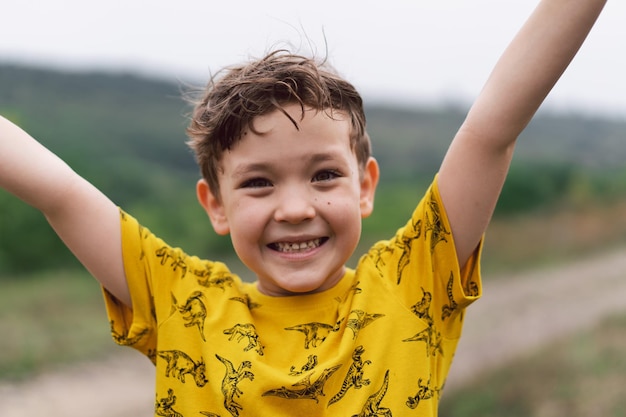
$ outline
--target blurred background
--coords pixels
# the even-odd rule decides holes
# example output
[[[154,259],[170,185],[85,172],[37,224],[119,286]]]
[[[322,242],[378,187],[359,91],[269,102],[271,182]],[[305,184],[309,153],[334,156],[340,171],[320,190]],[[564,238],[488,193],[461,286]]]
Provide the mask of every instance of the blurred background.
[[[115,0],[93,4],[76,0],[4,2],[0,27],[0,113],[25,129],[171,245],[181,246],[189,253],[229,260],[235,271],[252,280],[235,259],[228,239],[215,235],[195,198],[194,188],[199,173],[184,140],[188,109],[181,94],[205,83],[211,73],[279,46],[327,58],[365,96],[368,124],[382,175],[374,215],[365,221],[361,253],[376,240],[389,237],[408,217],[433,177],[448,145],[502,50],[538,2],[525,0],[358,1],[312,3],[282,1],[217,3],[197,0],[161,1]],[[523,294],[516,286],[538,270],[554,280],[558,270],[569,276],[549,300],[536,296],[512,300],[530,309],[555,308],[576,323],[568,332],[540,331],[535,326],[529,332],[543,335],[540,342],[488,367],[489,356],[467,358],[478,363],[474,377],[454,378],[450,392],[445,392],[441,413],[444,416],[588,416],[602,407],[603,415],[626,415],[626,400],[615,391],[626,383],[626,356],[619,353],[626,340],[626,304],[597,312],[592,305],[606,304],[606,293],[584,284],[610,278],[611,293],[626,296],[622,265],[604,260],[607,255],[626,260],[626,57],[619,51],[626,36],[626,3],[609,2],[595,29],[571,66],[520,139],[514,163],[487,235],[483,266],[486,299],[491,288]],[[0,190],[0,387],[26,387],[42,374],[61,374],[77,363],[105,361],[118,353],[109,336],[99,289],[35,210]],[[501,341],[521,332],[513,323],[499,327],[488,321],[508,308],[487,311],[476,320],[498,332]],[[471,336],[481,330],[469,327],[467,340],[497,348],[499,342]],[[559,297],[562,288],[580,290],[569,304]],[[541,289],[543,275],[526,281]],[[585,261],[609,268],[584,269]],[[512,321],[525,314],[509,314]]]

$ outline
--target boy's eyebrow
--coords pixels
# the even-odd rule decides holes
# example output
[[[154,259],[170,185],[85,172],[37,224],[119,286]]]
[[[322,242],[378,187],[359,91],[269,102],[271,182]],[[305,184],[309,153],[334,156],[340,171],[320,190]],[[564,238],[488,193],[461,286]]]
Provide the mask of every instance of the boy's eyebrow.
[[[257,172],[268,171],[272,169],[273,164],[269,162],[254,162],[250,163],[243,163],[236,166],[231,175],[234,178],[243,177],[252,172]],[[313,154],[306,158],[305,162],[314,163],[343,159],[337,157],[337,154],[332,152],[321,152]]]
[[[323,152],[321,153],[316,153],[314,154],[309,158],[311,162],[321,162],[340,159],[336,157],[338,156],[334,153],[328,152]]]
[[[265,171],[269,169],[272,164],[268,163],[244,163],[237,165],[233,171],[231,176],[235,178],[247,176],[251,172]]]

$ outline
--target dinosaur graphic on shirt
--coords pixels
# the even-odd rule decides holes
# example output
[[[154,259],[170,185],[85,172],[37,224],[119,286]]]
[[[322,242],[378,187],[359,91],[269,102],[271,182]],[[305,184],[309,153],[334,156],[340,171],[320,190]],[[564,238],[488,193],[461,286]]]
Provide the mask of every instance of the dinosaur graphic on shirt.
[[[411,342],[418,341],[425,342],[426,346],[426,354],[428,357],[433,356],[433,357],[439,354],[443,355],[443,350],[442,343],[443,339],[440,332],[436,330],[434,326],[430,326],[425,329],[419,332],[411,338],[403,339],[402,342]]]
[[[477,283],[473,281],[469,281],[467,284],[466,289],[466,294],[471,297],[475,297],[478,296],[480,291]]]
[[[350,366],[342,384],[340,391],[331,398],[328,404],[328,406],[342,399],[350,388],[354,387],[355,389],[359,389],[370,384],[370,380],[364,378],[364,374],[363,370],[366,365],[371,364],[370,360],[363,361],[362,356],[365,351],[364,347],[361,345],[355,348],[352,355],[352,363]]]
[[[431,219],[428,215],[428,212],[425,213],[426,220],[425,221],[425,232],[431,231],[430,243],[431,253],[433,252],[436,245],[441,242],[447,242],[447,237],[450,233],[444,226],[440,208],[438,202],[433,198],[432,193],[428,203],[432,217]]]
[[[444,321],[451,316],[454,311],[458,308],[458,304],[456,302],[454,298],[453,292],[454,276],[453,272],[451,272],[447,285],[447,294],[449,303],[444,305],[442,308],[442,321]]]
[[[185,376],[190,375],[193,377],[195,382],[198,387],[204,387],[208,381],[206,374],[206,366],[202,358],[196,362],[184,352],[177,350],[170,350],[166,351],[159,351],[158,356],[162,358],[168,363],[165,372],[165,377],[175,377],[185,384]]]
[[[160,264],[165,266],[169,259],[171,261],[170,266],[175,273],[179,268],[182,272],[181,278],[185,278],[188,268],[185,258],[181,256],[180,251],[173,249],[168,246],[164,246],[156,250],[155,254],[157,258],[161,258]]]
[[[352,310],[349,315],[349,317],[354,315],[356,318],[350,318],[347,322],[346,327],[351,329],[353,332],[353,339],[355,339],[360,331],[361,330],[372,323],[374,321],[385,316],[384,314],[380,314],[376,313],[372,314],[367,313],[361,310]]]
[[[412,241],[419,238],[422,232],[422,220],[417,220],[411,219],[412,228],[409,232],[407,229],[403,235],[394,239],[394,244],[400,251],[400,255],[397,266],[397,284],[400,285],[404,269],[410,264],[411,246]]]
[[[126,334],[116,331],[115,327],[115,323],[112,319],[110,322],[110,329],[113,340],[119,345],[124,346],[132,346],[139,342],[144,336],[148,334],[149,330],[146,328],[141,330],[136,336],[130,337]]]
[[[318,363],[318,359],[317,355],[309,355],[306,364],[301,367],[300,366],[300,370],[296,370],[296,366],[291,366],[290,370],[289,375],[294,376],[298,376],[304,373],[312,370],[316,367]]]
[[[264,346],[260,343],[258,334],[254,325],[250,323],[244,324],[236,324],[232,327],[223,331],[224,335],[229,335],[228,341],[232,341],[235,337],[237,342],[241,341],[243,338],[247,338],[248,344],[244,349],[244,352],[254,349],[261,357],[265,353],[263,352]]]
[[[250,361],[243,361],[236,370],[232,362],[216,354],[217,359],[224,364],[226,371],[222,383],[221,390],[224,397],[224,406],[229,413],[234,417],[239,417],[239,411],[244,408],[239,404],[235,400],[244,393],[238,386],[243,379],[249,379],[251,382],[254,378],[254,374],[246,369],[253,367]]]
[[[229,300],[239,302],[246,305],[248,308],[250,310],[261,307],[261,304],[257,303],[253,301],[252,300],[248,294],[245,294],[240,297],[233,297],[229,298]]]
[[[197,279],[198,284],[204,287],[209,288],[218,288],[225,292],[227,286],[232,287],[234,280],[231,274],[227,272],[221,272],[212,275],[211,278],[202,277]]]
[[[370,250],[366,256],[374,263],[374,266],[378,273],[381,278],[385,277],[383,269],[386,265],[385,258],[389,257],[393,253],[394,249],[386,244],[380,242],[373,246]]]
[[[177,305],[177,301],[173,293],[171,294],[172,300],[172,311],[178,310],[182,316],[183,320],[185,321],[184,326],[187,327],[192,327],[196,326],[199,331],[203,341],[206,341],[204,334],[204,325],[207,314],[207,309],[203,301],[204,295],[201,291],[196,291],[191,294],[183,305]]]
[[[423,295],[420,301],[415,304],[411,307],[411,311],[418,317],[423,320],[429,325],[433,325],[434,321],[430,314],[430,308],[432,300],[432,293],[424,290],[423,286],[422,289]]]
[[[385,396],[387,392],[389,384],[389,370],[387,370],[385,374],[383,382],[380,389],[375,393],[370,396],[366,401],[360,413],[351,417],[392,417],[392,413],[389,408],[381,407],[381,403]]]
[[[357,283],[352,284],[346,293],[345,297],[343,298],[339,296],[335,297],[335,300],[340,304],[348,300],[351,295],[355,295],[359,294],[363,291],[362,290],[359,286],[360,285],[360,281],[355,282]]]
[[[320,344],[323,343],[331,332],[337,332],[340,328],[340,326],[344,319],[343,318],[334,325],[316,322],[307,323],[285,328],[285,330],[290,330],[302,332],[305,336],[304,346],[306,350],[311,346],[315,348]]]
[[[167,397],[156,400],[155,405],[155,415],[163,417],[183,417],[183,415],[174,410],[173,407],[176,402],[176,397],[173,390],[169,388]]]
[[[418,381],[418,386],[419,388],[417,394],[413,397],[409,397],[406,403],[407,407],[414,409],[418,407],[420,401],[425,400],[431,399],[439,391],[431,389],[431,383],[429,378],[428,382],[423,386],[421,377]]]
[[[312,372],[304,378],[292,385],[294,387],[300,387],[298,388],[289,388],[283,387],[267,391],[261,395],[264,396],[275,396],[287,399],[307,399],[314,400],[317,404],[319,401],[319,397],[325,395],[323,391],[324,386],[327,381],[342,365],[340,364],[330,368],[326,368],[314,382],[311,382],[311,378],[314,372]]]

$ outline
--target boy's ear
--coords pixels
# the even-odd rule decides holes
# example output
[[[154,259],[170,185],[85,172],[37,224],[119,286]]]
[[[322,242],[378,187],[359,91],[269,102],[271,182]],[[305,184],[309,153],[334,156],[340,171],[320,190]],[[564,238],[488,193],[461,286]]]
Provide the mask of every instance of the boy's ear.
[[[199,203],[204,209],[208,215],[216,233],[220,235],[227,235],[230,231],[223,204],[222,205],[221,200],[212,193],[208,184],[204,179],[200,179],[197,183],[196,188],[196,192]]]
[[[360,201],[361,217],[364,218],[370,216],[373,211],[375,193],[379,178],[379,167],[377,161],[371,156],[366,163],[363,174],[362,173],[361,184]]]

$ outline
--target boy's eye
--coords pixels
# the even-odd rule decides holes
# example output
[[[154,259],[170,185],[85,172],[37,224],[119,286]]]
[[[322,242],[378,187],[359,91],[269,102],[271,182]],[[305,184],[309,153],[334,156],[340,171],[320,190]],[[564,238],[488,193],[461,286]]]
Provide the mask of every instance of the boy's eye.
[[[340,176],[340,175],[337,171],[331,170],[324,170],[315,174],[315,175],[312,180],[312,181],[317,182],[322,181],[327,181],[331,180]]]
[[[272,185],[267,179],[261,178],[253,178],[243,182],[240,186],[240,188],[258,188],[269,187]]]

